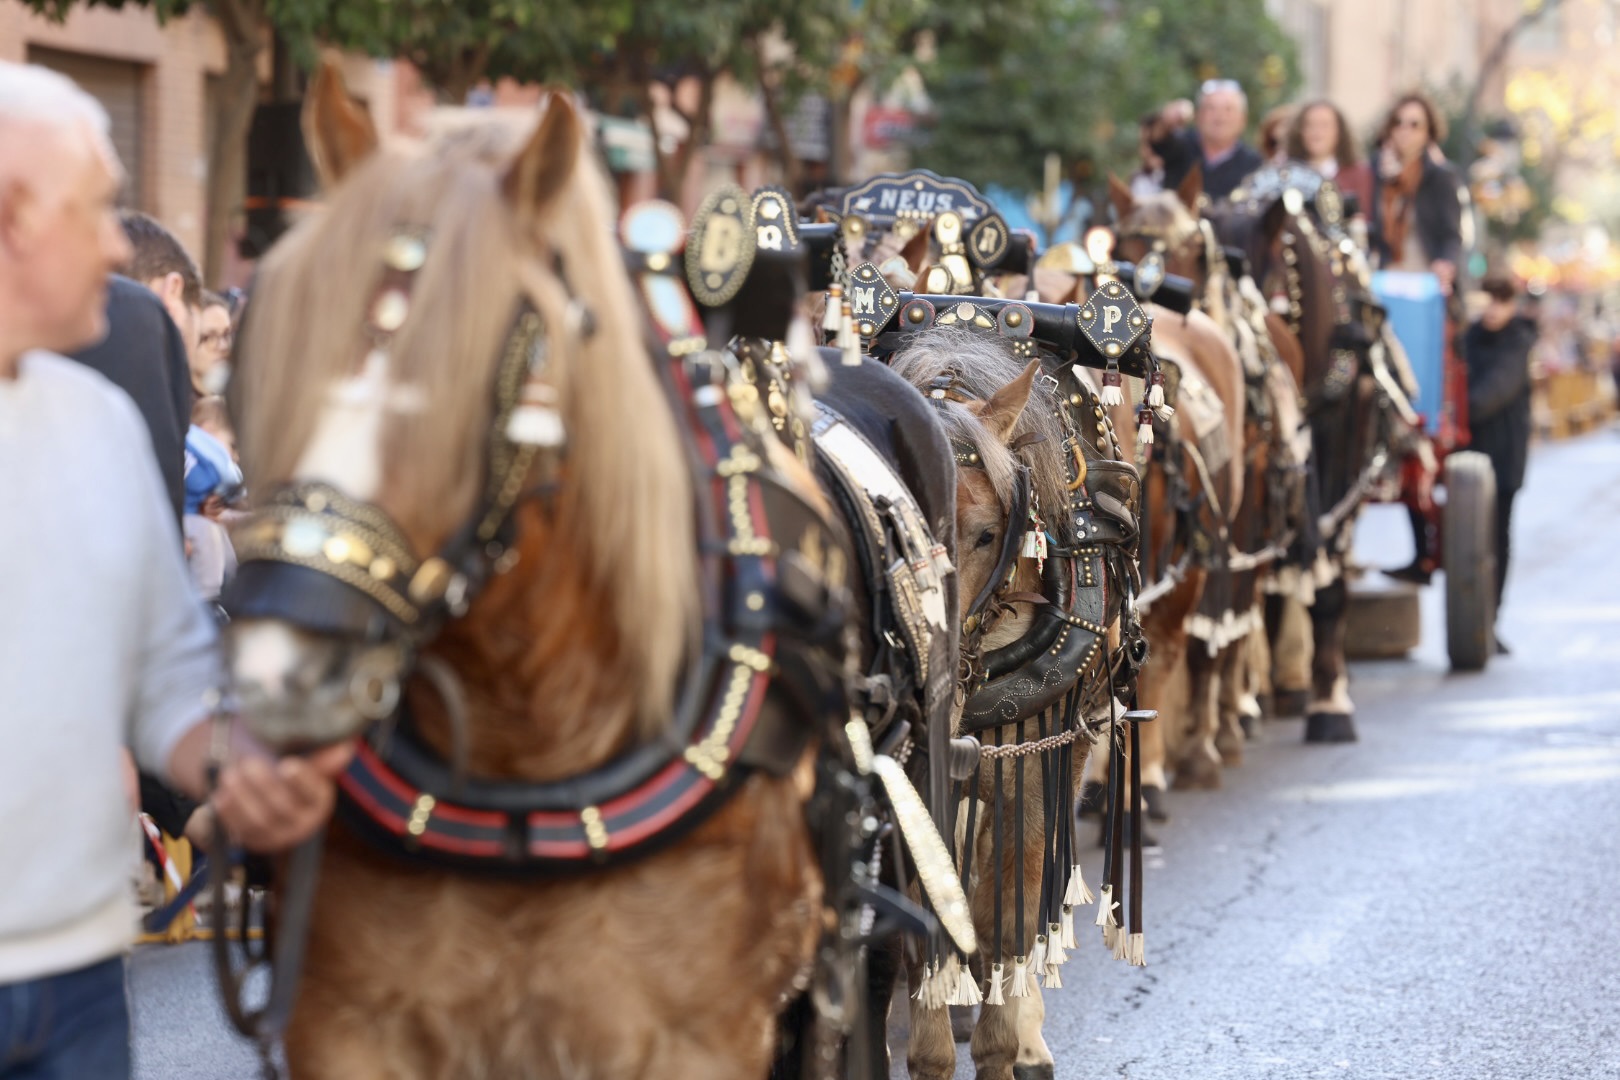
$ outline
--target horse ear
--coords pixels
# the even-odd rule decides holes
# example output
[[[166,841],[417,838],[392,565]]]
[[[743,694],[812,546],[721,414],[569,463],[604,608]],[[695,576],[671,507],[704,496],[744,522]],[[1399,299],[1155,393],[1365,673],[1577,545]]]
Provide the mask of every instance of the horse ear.
[[[328,54],[322,60],[309,86],[302,115],[302,127],[307,148],[323,189],[329,189],[376,151],[379,141],[374,123],[367,107],[350,96],[336,59]]]
[[[1032,393],[1034,382],[1041,368],[1039,359],[1034,359],[1019,376],[995,392],[983,405],[979,413],[980,419],[1002,444],[1009,442]]]
[[[1187,175],[1183,178],[1176,191],[1177,196],[1184,206],[1196,217],[1199,212],[1198,201],[1203,192],[1203,176],[1201,162],[1194,162]]]
[[[903,248],[900,254],[911,269],[912,273],[920,278],[923,270],[928,261],[931,233],[930,229],[919,229]]]
[[[544,113],[535,131],[521,151],[508,167],[502,181],[503,194],[522,219],[532,220],[543,212],[563,189],[578,163],[582,136],[582,125],[570,93],[554,89],[548,96]]]
[[[1118,178],[1114,173],[1110,172],[1108,178],[1109,194],[1117,216],[1117,221],[1124,221],[1134,209],[1135,203],[1130,187]]]

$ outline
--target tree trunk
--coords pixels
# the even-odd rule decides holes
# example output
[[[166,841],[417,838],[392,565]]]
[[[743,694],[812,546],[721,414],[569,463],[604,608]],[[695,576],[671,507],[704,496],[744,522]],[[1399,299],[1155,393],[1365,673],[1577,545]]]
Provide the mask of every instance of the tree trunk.
[[[1462,119],[1459,164],[1464,173],[1475,160],[1476,146],[1479,141],[1478,122],[1479,104],[1486,85],[1506,61],[1512,45],[1522,32],[1544,15],[1559,5],[1560,0],[1543,0],[1539,7],[1525,12],[1506,28],[1483,60],[1478,74],[1470,90]]]
[[[208,155],[204,265],[206,281],[217,284],[223,272],[231,222],[242,205],[246,189],[247,141],[258,99],[257,59],[263,48],[262,30],[265,18],[265,0],[214,0],[211,6],[225,36],[227,60],[214,105],[214,129]]]
[[[712,124],[712,111],[714,87],[716,76],[714,72],[705,69],[700,76],[701,81],[700,100],[695,116],[682,116],[688,122],[689,136],[676,152],[672,168],[674,184],[670,198],[678,205],[683,205],[681,198],[694,154],[700,152],[707,144]]]
[[[757,37],[754,41],[754,50],[759,69],[759,83],[766,115],[778,147],[778,158],[782,169],[784,185],[795,199],[799,198],[802,179],[802,168],[793,147],[781,105],[781,100],[766,64],[762,43]]]

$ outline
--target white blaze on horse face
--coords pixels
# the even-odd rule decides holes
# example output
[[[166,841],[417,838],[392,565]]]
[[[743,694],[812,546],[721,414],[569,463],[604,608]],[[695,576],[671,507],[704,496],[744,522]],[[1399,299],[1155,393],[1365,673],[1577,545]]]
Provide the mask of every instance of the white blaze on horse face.
[[[232,673],[237,687],[254,687],[272,701],[285,696],[287,676],[297,669],[309,642],[308,636],[285,623],[269,620],[245,620],[232,626]]]
[[[359,375],[332,384],[313,436],[296,469],[297,480],[320,480],[358,501],[373,501],[380,491],[382,474],[381,439],[384,421],[391,413],[417,413],[425,407],[425,398],[418,387],[390,385],[387,353],[376,349],[369,354]]]

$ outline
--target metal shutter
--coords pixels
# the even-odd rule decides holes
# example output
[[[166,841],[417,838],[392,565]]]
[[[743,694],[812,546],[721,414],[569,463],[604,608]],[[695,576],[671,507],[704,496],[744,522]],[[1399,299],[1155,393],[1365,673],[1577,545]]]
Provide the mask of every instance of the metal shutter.
[[[142,65],[53,49],[31,46],[28,51],[28,61],[49,68],[70,78],[102,104],[110,117],[112,141],[127,174],[127,181],[119,205],[141,208],[145,206],[143,186],[144,161],[142,131]]]

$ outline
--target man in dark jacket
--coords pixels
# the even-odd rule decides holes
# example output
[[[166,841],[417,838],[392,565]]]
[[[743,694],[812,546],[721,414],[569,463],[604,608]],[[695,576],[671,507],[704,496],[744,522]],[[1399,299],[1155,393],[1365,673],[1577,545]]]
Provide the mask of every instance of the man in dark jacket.
[[[1531,429],[1531,391],[1529,355],[1539,333],[1534,321],[1517,313],[1517,289],[1508,277],[1490,276],[1481,285],[1490,300],[1480,319],[1470,325],[1464,337],[1463,349],[1468,371],[1468,410],[1471,439],[1470,448],[1488,455],[1495,471],[1497,488],[1497,558],[1496,575],[1498,611],[1507,573],[1510,550],[1510,528],[1513,500],[1523,483]],[[1508,652],[1498,636],[1495,649],[1502,654]]]
[[[155,293],[130,279],[114,275],[108,281],[106,317],[109,332],[101,342],[75,353],[72,358],[95,370],[129,395],[146,423],[163,482],[174,508],[177,545],[184,498],[184,439],[189,428],[193,396],[187,352],[181,333]]]
[[[1186,101],[1170,104],[1161,114],[1161,124],[1152,136],[1151,148],[1164,162],[1163,189],[1175,190],[1196,164],[1201,167],[1204,193],[1212,200],[1224,199],[1264,163],[1259,152],[1241,140],[1247,123],[1247,99],[1238,81],[1230,79],[1208,79],[1201,85],[1192,129],[1185,129]]]

